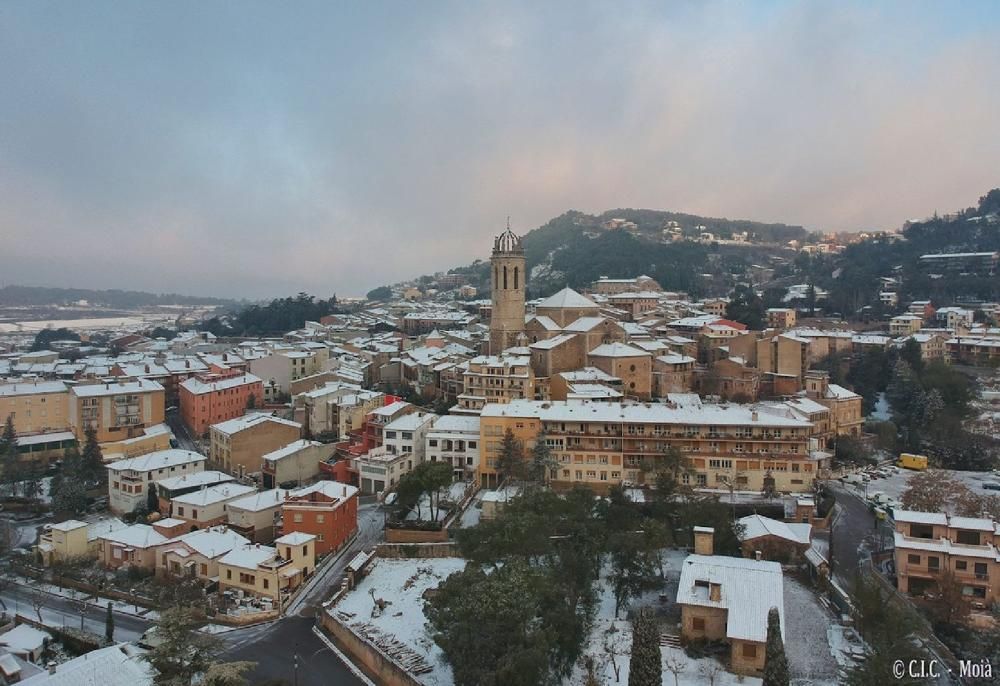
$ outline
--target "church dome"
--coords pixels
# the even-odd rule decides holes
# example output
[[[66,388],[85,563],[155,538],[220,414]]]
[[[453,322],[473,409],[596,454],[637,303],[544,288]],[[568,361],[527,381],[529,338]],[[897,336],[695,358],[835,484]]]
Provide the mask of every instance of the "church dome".
[[[513,233],[509,227],[504,232],[495,238],[493,250],[494,254],[499,253],[519,253],[523,251],[520,237]]]

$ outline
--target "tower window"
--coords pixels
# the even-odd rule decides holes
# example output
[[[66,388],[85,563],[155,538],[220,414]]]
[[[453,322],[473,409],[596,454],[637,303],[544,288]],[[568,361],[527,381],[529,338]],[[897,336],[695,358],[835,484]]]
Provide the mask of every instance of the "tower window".
[[[504,290],[508,289],[508,270],[506,264],[503,268],[503,288]]]
[[[495,266],[494,267],[494,287],[498,287],[499,283],[499,268]]]
[[[515,290],[519,288],[519,267],[515,266],[514,269],[514,288]]]

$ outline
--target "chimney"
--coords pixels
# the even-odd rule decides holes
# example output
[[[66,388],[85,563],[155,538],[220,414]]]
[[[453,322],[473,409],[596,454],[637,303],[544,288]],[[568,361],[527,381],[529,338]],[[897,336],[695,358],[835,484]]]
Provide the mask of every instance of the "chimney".
[[[760,550],[756,550],[758,551],[755,551],[755,560],[759,562],[760,561],[762,560],[762,553]]]
[[[755,409],[754,411],[752,411],[751,419],[754,423],[758,421],[758,413]]]
[[[53,676],[56,672],[57,663],[53,661],[51,661],[47,663],[47,667],[48,673]]]
[[[695,554],[699,555],[712,556],[714,553],[714,528],[710,527],[694,526],[694,540]]]

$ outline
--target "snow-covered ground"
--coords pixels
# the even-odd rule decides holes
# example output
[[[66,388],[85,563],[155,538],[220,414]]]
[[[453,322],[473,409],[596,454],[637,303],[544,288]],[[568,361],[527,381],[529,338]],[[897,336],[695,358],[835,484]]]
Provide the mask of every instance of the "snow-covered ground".
[[[827,639],[827,629],[834,620],[832,614],[822,605],[814,592],[792,577],[785,575],[783,582],[784,597],[785,645],[791,676],[795,679],[803,679],[805,684],[838,684],[838,665]]]
[[[393,638],[424,659],[433,669],[429,672],[415,676],[425,686],[451,686],[453,679],[451,668],[446,662],[442,650],[433,642],[424,614],[424,591],[438,587],[450,574],[465,569],[466,560],[458,558],[436,558],[432,559],[378,559],[371,571],[354,590],[344,596],[332,609],[336,617],[356,631],[368,625],[386,639]],[[371,590],[375,599],[383,599],[390,602],[380,615],[373,616],[374,605]]]

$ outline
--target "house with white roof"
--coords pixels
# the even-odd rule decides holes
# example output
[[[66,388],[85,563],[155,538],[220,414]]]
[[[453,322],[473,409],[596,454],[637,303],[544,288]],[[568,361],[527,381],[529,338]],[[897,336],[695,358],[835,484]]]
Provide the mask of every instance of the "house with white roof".
[[[254,413],[245,415],[212,425],[209,429],[210,445],[210,455],[213,462],[229,473],[242,477],[246,475],[259,473],[262,468],[262,459],[264,455],[299,439],[302,427],[298,423],[265,413]]]
[[[269,605],[281,612],[295,592],[315,569],[315,535],[296,533],[276,539],[274,547],[257,544],[249,544],[235,548],[219,560],[219,591],[224,594],[228,591],[241,596],[246,595],[267,601],[265,607]]]
[[[479,462],[480,420],[479,416],[445,415],[435,419],[432,427],[425,433],[425,460],[432,462],[446,462],[452,465],[455,480],[465,480],[475,478]]]
[[[172,477],[204,471],[207,459],[204,455],[191,451],[179,449],[171,449],[149,453],[138,457],[116,461],[107,465],[108,474],[109,506],[112,512],[119,515],[135,511],[137,507],[146,505],[148,496],[147,490],[155,487],[153,482]]]
[[[305,439],[298,439],[263,455],[262,460],[262,479],[264,488],[271,488],[281,485],[300,486],[315,479],[320,473],[319,464],[325,461],[333,455],[335,449],[331,445]]]
[[[171,540],[159,547],[157,554],[157,573],[175,577],[194,578],[204,581],[218,581],[218,561],[235,548],[246,546],[250,541],[224,526],[217,526],[190,532]]]
[[[793,522],[789,523],[755,514],[738,519],[742,532],[739,537],[744,556],[750,558],[760,554],[762,559],[783,562],[793,561],[803,556],[811,544],[811,524]]]
[[[414,412],[402,416],[385,425],[383,429],[383,446],[390,452],[394,454],[412,456],[414,466],[424,461],[425,449],[425,438],[438,416],[432,413]]]
[[[152,686],[155,674],[153,668],[142,656],[144,651],[127,642],[116,645],[98,649],[57,665],[23,680],[18,683],[30,686]]]
[[[235,483],[227,483],[207,487],[176,497],[170,501],[169,517],[186,521],[192,531],[227,523],[227,503],[256,492],[256,487]]]
[[[730,644],[730,663],[732,671],[738,673],[759,674],[764,668],[768,613],[773,608],[777,608],[781,620],[782,639],[785,633],[782,565],[771,561],[710,555],[689,555],[682,564],[676,602],[681,608],[681,636],[687,640],[724,640]]]
[[[144,524],[134,524],[101,533],[97,538],[100,552],[99,559],[104,566],[113,569],[121,567],[136,567],[153,571],[157,562],[156,555],[157,547],[169,540],[151,526]]]
[[[279,487],[247,495],[228,502],[226,506],[229,527],[252,542],[269,544],[274,539],[287,490]]]

